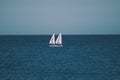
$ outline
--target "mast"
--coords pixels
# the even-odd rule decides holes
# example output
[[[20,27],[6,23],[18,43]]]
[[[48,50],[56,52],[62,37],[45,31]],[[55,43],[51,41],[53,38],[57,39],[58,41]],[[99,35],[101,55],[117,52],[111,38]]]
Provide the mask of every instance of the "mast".
[[[49,42],[49,44],[55,44],[55,34],[53,34]]]

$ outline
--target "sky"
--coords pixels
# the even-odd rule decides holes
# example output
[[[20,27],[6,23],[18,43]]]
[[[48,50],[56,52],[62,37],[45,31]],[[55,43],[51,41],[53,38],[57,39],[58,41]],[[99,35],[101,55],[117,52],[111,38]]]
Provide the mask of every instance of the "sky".
[[[62,32],[64,34],[120,34],[120,0],[0,0],[0,35],[33,35],[50,34],[54,33],[59,34],[57,33]]]

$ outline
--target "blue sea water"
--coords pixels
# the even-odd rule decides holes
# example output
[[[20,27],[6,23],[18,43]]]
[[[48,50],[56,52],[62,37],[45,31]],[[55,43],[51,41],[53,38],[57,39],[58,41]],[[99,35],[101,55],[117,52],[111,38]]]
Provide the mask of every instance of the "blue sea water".
[[[49,35],[38,35],[20,36],[12,36],[8,35],[10,36],[0,36],[0,80],[120,80],[120,35],[63,35],[63,47],[59,47],[53,48],[49,47],[49,40],[51,36]]]

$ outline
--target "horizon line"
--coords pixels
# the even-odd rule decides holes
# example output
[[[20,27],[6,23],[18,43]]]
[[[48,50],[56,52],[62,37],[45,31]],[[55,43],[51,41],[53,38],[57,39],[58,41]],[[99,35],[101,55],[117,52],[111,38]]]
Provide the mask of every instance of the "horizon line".
[[[9,35],[8,36],[10,35],[13,36],[11,35],[15,36],[13,35],[18,36],[20,35],[20,36],[24,35],[22,36],[27,35],[25,36],[29,35],[27,36],[32,35],[53,35],[51,34],[3,34],[1,35],[0,33],[0,36],[5,36]],[[62,32],[62,35],[120,35],[120,34],[114,34],[116,33],[112,34],[114,33],[110,34],[103,33],[101,34],[63,34]],[[54,34],[57,35],[59,34]]]

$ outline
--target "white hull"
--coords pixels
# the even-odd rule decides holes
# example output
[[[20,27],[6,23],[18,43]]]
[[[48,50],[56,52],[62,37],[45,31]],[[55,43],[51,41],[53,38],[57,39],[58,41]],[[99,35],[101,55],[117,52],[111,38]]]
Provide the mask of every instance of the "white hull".
[[[63,47],[63,45],[59,45],[53,44],[55,45],[48,45],[51,47]]]

